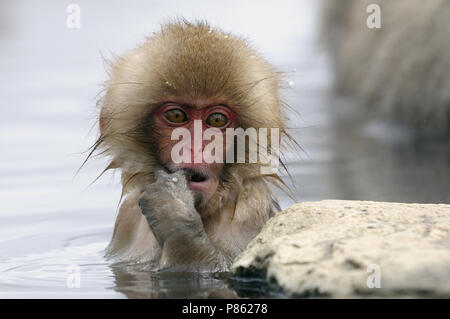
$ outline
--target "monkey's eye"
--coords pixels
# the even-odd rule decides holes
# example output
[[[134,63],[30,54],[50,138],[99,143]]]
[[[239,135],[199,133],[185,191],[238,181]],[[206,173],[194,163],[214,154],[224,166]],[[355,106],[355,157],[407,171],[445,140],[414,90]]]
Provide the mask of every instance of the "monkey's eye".
[[[211,113],[206,120],[206,124],[213,127],[222,127],[228,124],[228,117],[221,113]]]
[[[178,124],[181,123],[185,122],[187,120],[187,116],[182,110],[178,109],[173,109],[166,111],[164,114],[165,118],[170,122]]]

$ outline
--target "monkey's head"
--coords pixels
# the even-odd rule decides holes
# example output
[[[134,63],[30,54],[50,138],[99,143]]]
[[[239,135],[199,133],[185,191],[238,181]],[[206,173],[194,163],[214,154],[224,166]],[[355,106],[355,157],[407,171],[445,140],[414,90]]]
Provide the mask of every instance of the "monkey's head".
[[[155,166],[161,166],[172,172],[183,168],[189,172],[189,187],[201,195],[201,204],[206,205],[213,197],[220,198],[226,190],[242,187],[248,179],[262,178],[259,164],[226,163],[226,155],[231,148],[226,141],[225,133],[228,128],[253,128],[257,131],[261,128],[277,128],[284,134],[284,118],[282,104],[279,97],[279,74],[242,39],[212,28],[204,23],[191,24],[183,21],[165,25],[142,45],[111,63],[110,79],[106,84],[106,93],[100,102],[100,136],[93,149],[100,147],[112,158],[109,168],[121,168],[125,194],[133,188],[142,186],[152,178]],[[220,146],[213,152],[204,152],[210,142],[201,135],[209,129]],[[174,159],[174,154],[182,155],[185,160],[180,162]],[[172,135],[175,129],[184,129],[183,133]],[[191,143],[179,144],[181,136]],[[216,161],[212,161],[209,154],[216,155]],[[223,136],[222,142],[216,135]],[[224,160],[218,161],[217,155]]]

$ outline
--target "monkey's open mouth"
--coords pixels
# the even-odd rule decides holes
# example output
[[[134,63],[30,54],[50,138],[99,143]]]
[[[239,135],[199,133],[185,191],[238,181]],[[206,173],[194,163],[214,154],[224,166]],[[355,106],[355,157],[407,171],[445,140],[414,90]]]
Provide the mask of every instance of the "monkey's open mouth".
[[[203,182],[207,180],[208,178],[209,177],[200,172],[192,170],[193,169],[185,169],[187,168],[183,169],[186,170],[188,179],[191,182]]]
[[[169,174],[173,174],[177,171],[181,170],[186,178],[188,188],[193,192],[195,203],[196,206],[200,204],[203,200],[207,201],[214,193],[217,188],[218,184],[218,179],[216,179],[214,175],[209,175],[208,170],[200,166],[198,167],[173,167],[170,170],[166,165],[161,165],[162,169],[166,170]]]
[[[188,182],[192,182],[199,183],[204,182],[208,180],[208,176],[205,174],[199,171],[188,168],[182,168],[180,169],[186,172],[186,177],[188,181]],[[175,172],[176,171],[171,170],[167,167],[163,165],[164,169],[171,174]]]

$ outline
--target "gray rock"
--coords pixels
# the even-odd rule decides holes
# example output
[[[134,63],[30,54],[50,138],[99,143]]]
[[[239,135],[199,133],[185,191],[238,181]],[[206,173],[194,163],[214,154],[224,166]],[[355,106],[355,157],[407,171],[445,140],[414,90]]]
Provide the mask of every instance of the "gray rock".
[[[233,276],[254,277],[264,277],[268,283],[278,285],[287,296],[300,297],[429,297],[450,297],[450,205],[440,204],[414,204],[327,200],[319,202],[307,202],[294,205],[268,221],[262,231],[235,260],[231,270]],[[376,288],[378,277],[380,288]]]

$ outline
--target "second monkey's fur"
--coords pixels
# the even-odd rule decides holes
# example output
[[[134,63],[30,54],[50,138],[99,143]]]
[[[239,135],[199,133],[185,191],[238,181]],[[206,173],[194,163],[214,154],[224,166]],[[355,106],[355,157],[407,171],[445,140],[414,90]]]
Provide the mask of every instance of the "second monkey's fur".
[[[281,136],[285,136],[285,123],[283,105],[279,96],[280,80],[279,74],[242,39],[216,29],[212,29],[205,23],[176,22],[164,25],[160,31],[149,38],[142,45],[114,61],[110,71],[110,79],[106,84],[106,93],[100,102],[101,112],[100,116],[101,134],[93,149],[111,158],[111,163],[107,169],[118,169],[122,172],[123,200],[116,222],[112,240],[107,250],[109,255],[121,260],[148,261],[153,260],[160,249],[138,206],[138,198],[153,175],[155,166],[159,164],[154,142],[158,132],[148,131],[147,125],[150,114],[156,107],[155,102],[170,96],[187,96],[193,99],[218,97],[226,101],[228,106],[239,115],[239,128],[280,128]],[[209,201],[197,210],[201,217],[205,231],[212,243],[232,260],[261,229],[270,216],[279,209],[267,182],[282,183],[278,176],[261,176],[258,164],[225,164],[217,191]]]
[[[335,82],[337,90],[341,93],[356,95],[377,115],[398,120],[416,128],[431,127],[439,130],[448,136],[450,132],[450,35],[449,29],[450,13],[450,0],[430,0],[426,1],[414,0],[380,0],[376,1],[366,0],[324,0],[322,12],[322,32],[331,56],[336,75]],[[366,21],[370,14],[366,12],[368,5],[374,3],[381,7],[381,17],[382,29],[369,29],[366,25]]]

